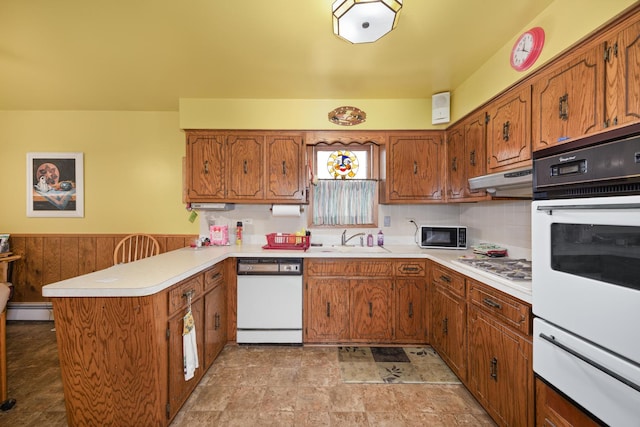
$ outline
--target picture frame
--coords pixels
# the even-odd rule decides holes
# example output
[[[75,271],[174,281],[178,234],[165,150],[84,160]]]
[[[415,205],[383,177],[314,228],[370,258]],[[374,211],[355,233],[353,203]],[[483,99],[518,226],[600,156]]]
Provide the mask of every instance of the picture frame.
[[[27,172],[26,176],[27,206],[27,217],[84,217],[84,211],[83,152],[33,152],[27,154]]]

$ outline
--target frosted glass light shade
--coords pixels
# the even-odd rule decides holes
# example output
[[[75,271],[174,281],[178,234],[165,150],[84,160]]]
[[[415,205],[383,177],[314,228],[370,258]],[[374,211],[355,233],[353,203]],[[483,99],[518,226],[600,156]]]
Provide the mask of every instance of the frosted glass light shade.
[[[333,4],[333,25],[334,33],[340,37],[352,43],[367,43],[374,42],[395,28],[398,21],[399,12],[402,7],[402,0],[336,0]]]

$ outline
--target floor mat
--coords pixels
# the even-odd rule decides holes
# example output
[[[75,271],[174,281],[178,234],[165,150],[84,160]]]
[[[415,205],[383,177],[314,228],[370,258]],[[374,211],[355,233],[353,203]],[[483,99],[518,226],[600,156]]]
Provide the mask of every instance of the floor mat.
[[[423,383],[446,384],[460,384],[459,380],[431,347],[338,347],[338,356],[343,383]]]

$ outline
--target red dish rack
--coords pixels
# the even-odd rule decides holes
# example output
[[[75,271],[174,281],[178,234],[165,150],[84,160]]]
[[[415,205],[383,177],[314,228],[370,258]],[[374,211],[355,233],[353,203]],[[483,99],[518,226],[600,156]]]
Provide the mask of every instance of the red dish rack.
[[[264,249],[276,249],[299,250],[307,250],[310,245],[310,235],[300,236],[294,234],[282,233],[270,233],[266,235],[267,244],[262,247]]]

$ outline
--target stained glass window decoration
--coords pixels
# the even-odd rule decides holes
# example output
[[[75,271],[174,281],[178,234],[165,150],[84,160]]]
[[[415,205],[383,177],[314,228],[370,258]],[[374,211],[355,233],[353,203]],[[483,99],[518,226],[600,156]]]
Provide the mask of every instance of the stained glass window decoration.
[[[359,166],[358,158],[356,154],[348,150],[338,150],[331,153],[327,162],[327,168],[329,172],[334,179],[352,179],[356,177]]]

